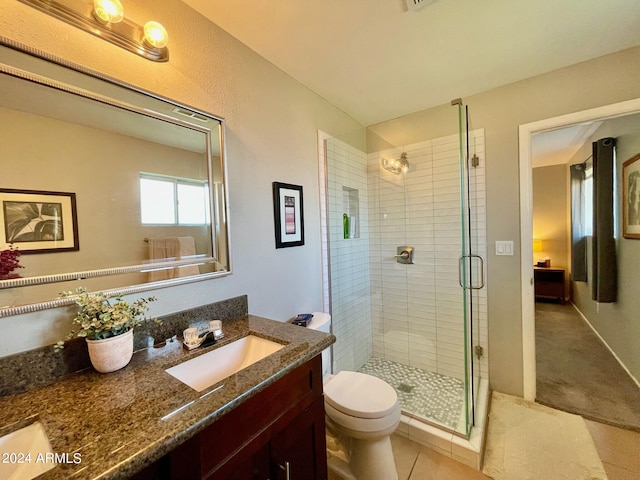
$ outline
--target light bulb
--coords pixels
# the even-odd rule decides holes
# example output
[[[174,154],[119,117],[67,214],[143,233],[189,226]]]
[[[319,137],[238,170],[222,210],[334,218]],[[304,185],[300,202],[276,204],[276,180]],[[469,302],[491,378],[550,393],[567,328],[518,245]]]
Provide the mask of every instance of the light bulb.
[[[103,24],[116,23],[123,21],[124,15],[123,6],[119,0],[94,0],[94,9],[93,13],[95,18]]]
[[[150,21],[144,24],[144,39],[146,43],[153,47],[159,48],[163,48],[167,46],[168,42],[168,34],[166,30],[160,23],[154,21]]]

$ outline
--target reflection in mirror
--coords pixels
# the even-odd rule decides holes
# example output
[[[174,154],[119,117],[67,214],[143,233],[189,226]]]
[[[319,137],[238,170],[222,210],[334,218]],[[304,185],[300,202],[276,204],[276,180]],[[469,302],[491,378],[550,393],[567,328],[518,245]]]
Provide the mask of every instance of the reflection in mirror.
[[[81,73],[4,46],[0,50],[0,154],[3,166],[0,184],[0,250],[18,249],[20,268],[13,271],[22,278],[0,280],[0,316],[47,308],[62,290],[70,290],[80,285],[90,290],[130,292],[212,277],[229,273],[229,263],[223,135],[223,121],[216,117]]]

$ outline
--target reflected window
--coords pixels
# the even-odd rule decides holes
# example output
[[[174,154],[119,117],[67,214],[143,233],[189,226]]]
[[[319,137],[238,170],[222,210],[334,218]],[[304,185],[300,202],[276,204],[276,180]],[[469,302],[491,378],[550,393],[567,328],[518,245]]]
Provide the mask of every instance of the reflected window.
[[[197,180],[146,174],[140,174],[140,191],[141,221],[143,225],[206,225],[210,223],[210,213],[208,201],[209,191],[207,182]]]

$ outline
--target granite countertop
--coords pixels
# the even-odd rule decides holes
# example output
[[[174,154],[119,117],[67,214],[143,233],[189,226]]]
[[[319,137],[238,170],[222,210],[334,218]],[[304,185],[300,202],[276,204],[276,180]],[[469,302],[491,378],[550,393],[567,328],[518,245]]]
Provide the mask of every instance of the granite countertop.
[[[187,351],[179,340],[168,341],[164,346],[145,349],[135,353],[130,364],[117,372],[102,374],[90,369],[71,374],[52,384],[23,393],[0,398],[0,436],[37,420],[41,422],[50,440],[53,453],[66,454],[69,463],[61,463],[38,478],[43,480],[60,479],[125,479],[152,463],[276,380],[321,352],[335,341],[334,336],[293,325],[249,315],[242,318],[223,322],[225,337],[214,346]],[[249,333],[284,344],[284,348],[201,392],[197,392],[167,373],[165,369],[229,343]]]

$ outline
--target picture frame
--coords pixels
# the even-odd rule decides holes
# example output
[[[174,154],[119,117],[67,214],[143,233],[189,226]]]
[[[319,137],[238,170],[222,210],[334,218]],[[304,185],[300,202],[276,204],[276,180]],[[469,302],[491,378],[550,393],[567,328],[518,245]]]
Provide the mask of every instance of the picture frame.
[[[75,193],[32,190],[0,189],[0,249],[7,249],[11,243],[21,254],[49,253],[79,250],[79,243],[77,223],[76,198]]]
[[[303,199],[303,190],[302,186],[279,182],[273,182],[274,222],[275,220],[275,240],[276,248],[284,248],[304,245],[304,222]]]
[[[640,154],[638,154],[623,163],[622,175],[623,185],[622,191],[623,193],[622,205],[623,215],[623,237],[630,239],[640,239]]]

